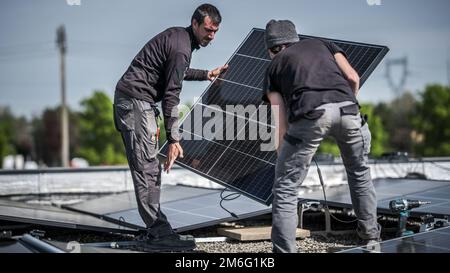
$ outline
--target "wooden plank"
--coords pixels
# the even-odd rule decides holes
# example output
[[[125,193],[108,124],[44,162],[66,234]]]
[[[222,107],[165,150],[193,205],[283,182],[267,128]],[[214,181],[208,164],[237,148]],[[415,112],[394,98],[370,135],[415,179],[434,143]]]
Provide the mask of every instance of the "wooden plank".
[[[271,236],[271,226],[266,226],[264,227],[256,227],[234,228],[220,228],[217,230],[219,235],[225,236],[241,241],[247,241],[266,240],[270,240]],[[296,234],[296,238],[305,238],[310,236],[310,231],[308,230],[298,228]]]

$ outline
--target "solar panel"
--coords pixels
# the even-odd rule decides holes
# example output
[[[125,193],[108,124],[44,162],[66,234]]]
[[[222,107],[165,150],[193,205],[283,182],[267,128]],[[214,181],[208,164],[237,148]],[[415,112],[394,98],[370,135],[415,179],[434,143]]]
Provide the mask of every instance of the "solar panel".
[[[219,206],[220,195],[221,190],[213,189],[207,189],[183,186],[163,185],[161,196],[161,209],[166,215],[173,228],[179,232],[190,230],[232,220],[231,216]],[[136,199],[133,192],[118,194],[87,201],[82,203],[63,207],[76,211],[90,214],[108,221],[128,226],[132,228],[145,228],[145,224],[142,220],[137,209]],[[261,215],[270,212],[270,208],[264,205],[259,204],[241,195],[240,198],[224,202],[223,205],[229,210],[238,215],[240,219]]]
[[[136,198],[134,190],[118,194],[114,194],[70,205],[64,205],[61,207],[75,211],[92,214],[93,215],[100,216],[113,213],[137,208]],[[215,193],[217,192],[217,190],[184,186],[164,185],[163,184],[160,202],[163,203],[187,198],[206,194]]]
[[[424,205],[411,211],[412,216],[419,216],[425,214],[432,214],[437,217],[441,217],[450,216],[450,182],[446,181],[425,180],[413,179],[386,179],[374,179],[373,182],[378,200],[377,205],[378,209],[386,212],[390,212],[389,203],[391,200],[403,198],[408,199],[412,199],[424,201],[431,201],[431,204]],[[327,196],[327,200],[330,205],[341,207],[351,207],[352,205],[348,185],[341,185],[333,187],[328,187],[326,191]],[[302,192],[300,202],[304,202],[312,200],[324,201],[323,193],[320,187],[314,190],[308,189],[308,192]]]
[[[0,253],[34,253],[31,249],[27,248],[23,243],[18,240],[14,239],[10,239],[8,240],[0,240]]]
[[[413,235],[380,242],[380,247],[378,252],[385,253],[450,253],[450,227],[445,227],[438,229],[432,230],[427,232],[419,233]],[[340,253],[365,253],[370,251],[362,247],[357,248],[353,248],[348,250],[340,251]]]
[[[450,216],[450,182],[441,182],[435,181],[434,183],[434,187],[423,188],[422,190],[417,190],[411,189],[410,191],[399,194],[389,199],[385,199],[378,202],[378,207],[382,209],[389,209],[389,201],[395,199],[399,199],[401,198],[415,200],[428,201],[432,203],[426,204],[412,210],[410,215],[432,214],[438,217],[446,217]],[[419,180],[423,184],[421,185],[426,185],[434,181],[429,181]]]
[[[137,231],[135,230],[105,221],[92,216],[69,211],[55,207],[50,206],[30,205],[23,203],[13,202],[4,200],[0,200],[0,219],[8,221],[41,225],[85,230],[109,232],[126,233],[132,233]]]
[[[161,208],[167,217],[172,226],[177,232],[181,232],[203,227],[209,226],[237,219],[230,216],[230,214],[221,208],[218,204],[218,200],[220,200],[220,192],[213,193],[169,202],[161,203]],[[222,204],[230,211],[234,213],[241,219],[262,215],[270,212],[271,208],[253,201],[245,196],[225,202]],[[140,216],[137,209],[131,209],[123,211],[107,214],[102,217],[108,219],[120,220],[131,225],[130,227],[145,228],[145,225]]]
[[[270,204],[272,200],[272,189],[276,156],[270,139],[275,134],[274,126],[271,125],[270,108],[263,104],[261,97],[261,93],[265,71],[270,61],[264,42],[264,30],[255,28],[251,30],[247,37],[228,61],[229,69],[209,86],[184,120],[180,127],[183,137],[180,143],[184,150],[184,158],[177,159],[176,163],[215,182],[242,193],[248,197],[264,204]],[[349,61],[360,75],[361,87],[388,51],[388,47],[337,40],[327,39],[334,42],[344,50],[348,56]],[[160,152],[163,157],[167,154],[167,145],[163,145]],[[300,35],[300,39],[308,39],[316,37]],[[262,150],[260,145],[265,145],[269,149]],[[233,107],[241,104],[244,109]],[[251,134],[257,130],[257,137]]]

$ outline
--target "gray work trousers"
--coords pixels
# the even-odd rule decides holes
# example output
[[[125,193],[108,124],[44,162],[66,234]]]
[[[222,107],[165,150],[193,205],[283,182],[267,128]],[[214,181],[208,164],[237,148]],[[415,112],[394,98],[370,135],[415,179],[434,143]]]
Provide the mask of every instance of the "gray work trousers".
[[[363,125],[362,118],[357,105],[352,102],[343,102],[324,104],[317,108],[324,112],[322,116],[316,120],[302,119],[289,124],[286,135],[282,143],[276,165],[274,186],[273,191],[274,197],[272,207],[273,214],[272,221],[272,234],[273,252],[297,253],[296,242],[296,229],[298,225],[298,197],[299,187],[306,177],[312,158],[324,137],[330,135],[335,139],[339,147],[346,170],[353,208],[357,217],[358,235],[363,239],[378,239],[380,235],[380,227],[377,222],[376,208],[377,204],[375,191],[371,179],[368,163],[368,156],[370,149],[371,136],[367,122]]]
[[[160,208],[161,166],[157,158],[158,149],[157,122],[156,106],[148,102],[133,98],[116,91],[114,99],[114,118],[116,129],[121,133],[131,174],[133,180],[139,214],[146,225],[149,235],[155,238],[166,236],[174,232],[166,217]]]

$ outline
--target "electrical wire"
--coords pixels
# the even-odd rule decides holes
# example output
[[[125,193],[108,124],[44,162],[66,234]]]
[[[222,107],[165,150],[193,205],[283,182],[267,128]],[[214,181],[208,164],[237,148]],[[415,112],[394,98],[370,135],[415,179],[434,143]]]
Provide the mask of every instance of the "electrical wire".
[[[338,218],[332,214],[330,212],[326,195],[325,188],[321,171],[319,166],[315,158],[313,158],[314,163],[316,164],[317,170],[319,177],[320,182],[322,187],[324,198],[325,203],[325,207],[331,217],[337,221],[343,223],[353,223],[357,221],[357,219],[349,221],[346,221]],[[237,218],[239,218],[236,214],[230,211],[222,205],[223,201],[229,201],[234,200],[240,197],[241,195],[240,193],[234,192],[224,196],[225,191],[231,191],[227,188],[225,188],[221,191],[220,196],[221,200],[219,204],[222,209],[229,213],[232,217]]]
[[[0,61],[4,62],[5,61],[13,61],[15,62],[19,60],[24,60],[28,61],[31,59],[47,59],[52,58],[57,56],[56,53],[49,51],[43,51],[41,52],[30,52],[21,54],[11,55],[3,55],[5,56],[0,55]]]
[[[21,44],[12,45],[14,44],[6,45],[0,45],[0,55],[21,53],[25,52],[30,51],[30,52],[43,49],[52,49],[51,46],[55,44],[52,42],[43,42],[39,43]]]
[[[225,188],[221,191],[220,196],[221,200],[219,204],[222,209],[229,213],[232,217],[237,218],[239,218],[236,214],[232,212],[227,209],[222,205],[223,201],[229,201],[234,200],[240,197],[242,195],[240,194],[241,193],[233,192],[225,196],[223,196],[224,192],[228,190],[228,188]]]
[[[359,219],[356,219],[349,221],[342,220],[338,218],[332,214],[330,212],[327,199],[326,196],[325,188],[323,180],[321,171],[317,162],[315,158],[313,156],[313,160],[316,165],[319,178],[322,188],[324,197],[325,207],[325,208],[330,216],[337,221],[343,223],[352,223],[357,221]]]

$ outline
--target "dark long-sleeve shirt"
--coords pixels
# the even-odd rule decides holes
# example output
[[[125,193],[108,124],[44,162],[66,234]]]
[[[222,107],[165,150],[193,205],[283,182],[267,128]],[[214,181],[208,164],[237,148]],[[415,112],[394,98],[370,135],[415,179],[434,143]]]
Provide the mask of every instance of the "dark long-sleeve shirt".
[[[121,92],[132,97],[153,103],[162,102],[162,107],[165,124],[167,138],[170,143],[176,142],[180,140],[180,135],[178,127],[178,113],[177,108],[183,80],[207,80],[207,70],[190,69],[189,67],[193,51],[200,48],[192,31],[192,27],[183,28],[181,27],[174,27],[166,30],[157,35],[148,42],[134,58],[127,70],[118,82],[116,88],[116,92]]]

